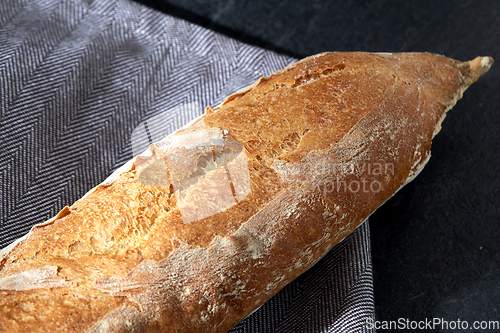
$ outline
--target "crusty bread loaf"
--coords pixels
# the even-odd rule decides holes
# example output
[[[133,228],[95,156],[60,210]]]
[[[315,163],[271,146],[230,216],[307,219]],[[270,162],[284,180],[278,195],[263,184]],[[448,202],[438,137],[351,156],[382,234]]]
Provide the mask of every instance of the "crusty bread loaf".
[[[418,174],[429,159],[431,142],[447,112],[462,95],[465,89],[487,71],[493,62],[491,58],[479,57],[467,63],[427,53],[380,54],[362,53],[325,53],[307,58],[227,98],[225,102],[151,147],[147,153],[132,160],[70,207],[66,207],[54,218],[33,228],[27,236],[0,252],[0,328],[4,332],[225,332],[316,262],[405,184]]]

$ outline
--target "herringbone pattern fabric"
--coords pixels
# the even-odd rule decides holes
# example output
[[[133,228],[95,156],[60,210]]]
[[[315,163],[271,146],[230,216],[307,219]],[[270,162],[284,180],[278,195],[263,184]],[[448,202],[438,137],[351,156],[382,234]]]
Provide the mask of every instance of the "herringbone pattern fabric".
[[[219,104],[229,94],[252,83],[262,75],[267,75],[291,63],[294,59],[241,43],[179,19],[174,18],[127,0],[79,0],[69,1],[47,0],[1,0],[0,8],[0,249],[24,234],[34,225],[50,218],[66,205],[70,205],[132,157],[133,152],[159,135],[167,134],[204,112],[203,106]],[[234,332],[320,332],[360,329],[362,320],[373,315],[373,295],[368,227],[366,223],[311,270],[236,328]],[[133,139],[132,133],[141,126],[148,127],[147,136]]]

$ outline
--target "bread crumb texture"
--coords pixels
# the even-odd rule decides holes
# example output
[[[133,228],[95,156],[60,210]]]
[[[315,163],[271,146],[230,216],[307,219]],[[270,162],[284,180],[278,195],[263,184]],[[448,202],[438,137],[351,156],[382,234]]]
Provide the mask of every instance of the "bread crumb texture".
[[[436,134],[446,111],[454,105],[465,89],[491,66],[489,58],[480,58],[474,65],[427,53],[382,54],[358,53],[324,53],[303,60],[231,96],[187,127],[152,145],[148,154],[138,157],[114,179],[99,186],[49,222],[33,228],[29,235],[0,258],[0,330],[11,332],[63,331],[100,332],[225,332],[311,266],[366,219],[369,215],[423,168],[429,157],[432,137]]]

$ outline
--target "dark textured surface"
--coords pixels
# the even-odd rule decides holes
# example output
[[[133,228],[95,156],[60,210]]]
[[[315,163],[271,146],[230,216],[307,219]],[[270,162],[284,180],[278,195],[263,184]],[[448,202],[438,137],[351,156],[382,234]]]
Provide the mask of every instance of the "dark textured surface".
[[[447,320],[467,320],[471,326],[474,320],[500,320],[500,117],[500,2],[496,1],[294,1],[176,0],[160,1],[142,0],[142,2],[247,42],[297,57],[301,57],[324,51],[428,51],[442,54],[461,60],[469,60],[478,55],[490,55],[498,61],[489,72],[466,92],[464,97],[448,115],[441,132],[434,140],[431,160],[419,177],[401,191],[374,214],[371,220],[373,249],[376,312],[378,320],[396,320],[403,317],[412,320],[435,317]]]

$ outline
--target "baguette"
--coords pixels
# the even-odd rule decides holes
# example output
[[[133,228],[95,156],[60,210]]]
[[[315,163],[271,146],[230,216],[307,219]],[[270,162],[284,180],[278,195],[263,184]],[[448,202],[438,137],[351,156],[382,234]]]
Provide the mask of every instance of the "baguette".
[[[373,212],[420,172],[430,158],[431,140],[439,131],[445,115],[467,88],[489,69],[494,60],[481,56],[469,62],[460,62],[443,56],[425,53],[376,54],[360,53],[324,53],[304,59],[230,96],[218,107],[205,109],[207,113],[150,147],[147,152],[134,158],[70,207],[66,207],[49,221],[33,227],[30,233],[0,252],[0,330],[7,332],[226,332],[317,261],[355,229]]]

